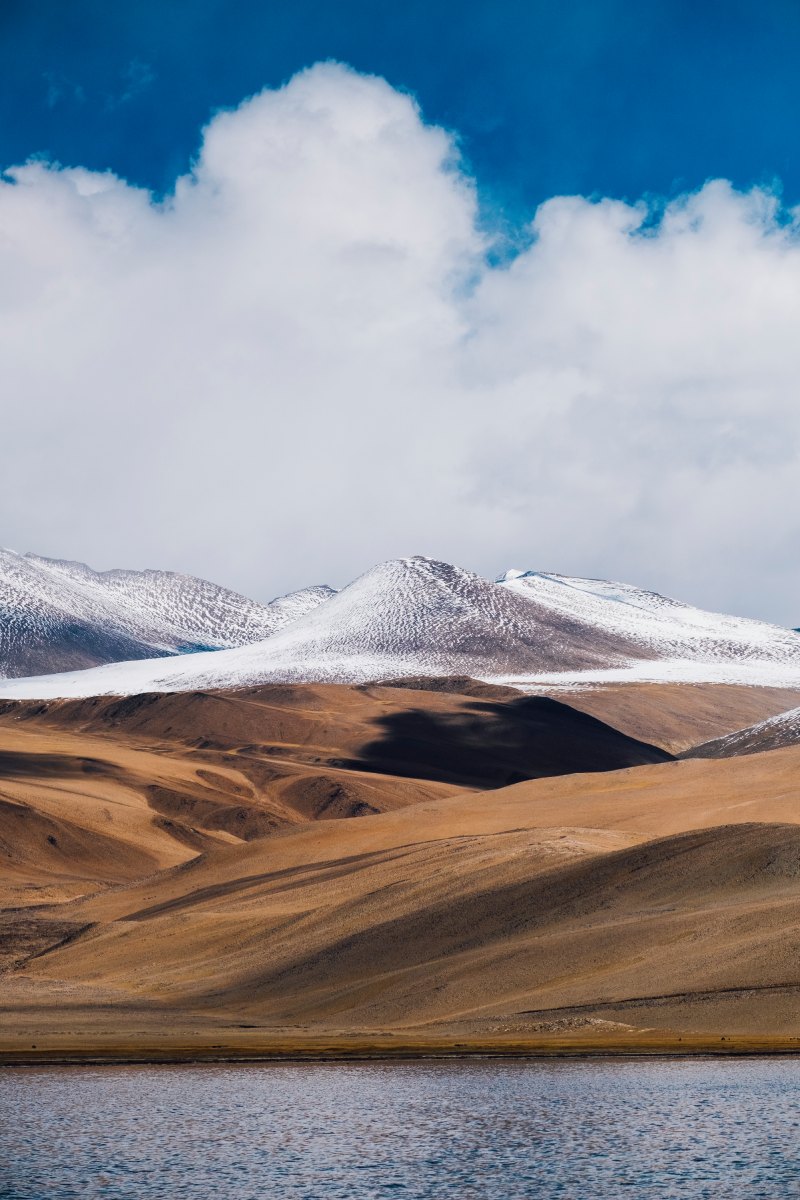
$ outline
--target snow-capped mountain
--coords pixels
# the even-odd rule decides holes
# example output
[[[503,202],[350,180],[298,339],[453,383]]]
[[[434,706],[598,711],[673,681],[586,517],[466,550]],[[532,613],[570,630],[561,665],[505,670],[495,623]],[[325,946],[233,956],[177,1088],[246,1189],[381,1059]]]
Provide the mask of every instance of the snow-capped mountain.
[[[261,640],[328,598],[334,591],[326,587],[309,588],[264,605],[204,580],[171,572],[115,570],[97,573],[83,564],[0,550],[0,676],[14,677],[92,667],[98,664],[234,647]]]
[[[800,638],[796,631],[754,620],[701,610],[662,595],[619,582],[577,578],[540,572],[509,570],[497,582],[547,608],[553,615],[560,614],[565,622],[578,621],[603,630],[625,657],[638,657],[664,665],[659,678],[688,676],[700,666],[742,672],[745,680],[749,665],[761,672],[768,664],[793,670],[800,661]],[[609,663],[605,674],[610,679],[615,668]],[[648,677],[652,667],[646,667],[643,677]]]
[[[465,675],[530,689],[551,691],[608,681],[653,681],[718,682],[800,687],[800,637],[792,631],[745,619],[708,613],[628,585],[513,570],[494,583],[443,562],[417,557],[381,563],[335,595],[260,641],[229,650],[157,661],[123,663],[72,674],[7,682],[0,687],[0,696],[37,698],[235,687],[286,681],[364,682],[423,675]]]

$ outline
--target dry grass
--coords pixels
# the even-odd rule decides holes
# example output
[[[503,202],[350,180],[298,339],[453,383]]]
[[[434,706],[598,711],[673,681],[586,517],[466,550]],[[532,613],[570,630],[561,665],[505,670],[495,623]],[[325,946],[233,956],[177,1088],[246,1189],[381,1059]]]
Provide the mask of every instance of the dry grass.
[[[0,749],[35,757],[40,776],[23,772],[2,782],[5,804],[27,808],[27,836],[14,835],[14,870],[4,878],[7,901],[2,917],[6,972],[0,979],[0,1061],[247,1059],[263,1057],[377,1057],[426,1054],[749,1053],[794,1051],[800,1044],[800,806],[797,787],[800,748],[722,761],[689,760],[535,779],[488,791],[331,765],[330,758],[357,758],[377,705],[399,713],[409,700],[405,689],[337,689],[327,688],[269,698],[270,724],[258,724],[263,697],[247,698],[238,725],[229,702],[197,703],[201,726],[185,713],[171,741],[160,714],[133,711],[133,723],[77,708],[0,721]],[[365,786],[384,810],[352,820],[314,820],[301,781],[332,772]],[[247,805],[287,817],[271,836],[241,837],[220,826],[219,811],[250,789]],[[167,818],[184,826],[170,829],[153,801],[153,785],[205,803]],[[254,783],[252,762],[281,765],[280,789]],[[466,700],[437,692],[430,702],[437,716],[463,713]],[[48,822],[58,824],[57,847],[46,841]],[[287,778],[297,793],[292,808],[284,800]]]

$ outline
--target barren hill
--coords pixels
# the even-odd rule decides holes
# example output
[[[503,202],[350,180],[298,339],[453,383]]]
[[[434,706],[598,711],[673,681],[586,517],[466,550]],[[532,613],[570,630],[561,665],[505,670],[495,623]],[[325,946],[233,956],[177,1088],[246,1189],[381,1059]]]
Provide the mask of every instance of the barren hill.
[[[220,843],[249,841],[313,820],[362,816],[464,789],[499,787],[516,780],[579,771],[614,770],[634,764],[668,761],[669,755],[560,702],[508,692],[502,699],[408,689],[308,685],[265,688],[242,693],[153,694],[129,698],[4,705],[0,718],[0,855],[7,898],[15,903],[37,903],[141,876],[188,859]]]
[[[459,793],[351,821],[322,822],[276,837],[209,847],[193,861],[69,904],[36,910],[25,929],[31,953],[0,984],[6,1015],[5,1044],[125,1046],[166,1044],[236,1049],[297,1044],[298,1038],[390,1040],[460,1039],[462,1044],[584,1038],[647,1044],[650,1038],[789,1037],[797,1035],[800,832],[794,795],[798,750],[725,761],[663,763],[610,773],[533,780],[492,792]]]

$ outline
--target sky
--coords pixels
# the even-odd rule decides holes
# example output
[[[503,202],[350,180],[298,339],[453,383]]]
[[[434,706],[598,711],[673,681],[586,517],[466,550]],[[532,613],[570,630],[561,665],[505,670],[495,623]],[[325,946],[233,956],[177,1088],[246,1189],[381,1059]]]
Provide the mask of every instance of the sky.
[[[13,548],[109,566],[169,568],[198,574],[262,599],[314,582],[342,585],[379,559],[422,552],[492,576],[510,566],[624,579],[709,607],[800,624],[798,469],[800,465],[800,262],[796,115],[800,108],[800,4],[785,1],[579,0],[563,3],[294,3],[0,0],[0,360],[5,435],[0,443],[0,541]]]

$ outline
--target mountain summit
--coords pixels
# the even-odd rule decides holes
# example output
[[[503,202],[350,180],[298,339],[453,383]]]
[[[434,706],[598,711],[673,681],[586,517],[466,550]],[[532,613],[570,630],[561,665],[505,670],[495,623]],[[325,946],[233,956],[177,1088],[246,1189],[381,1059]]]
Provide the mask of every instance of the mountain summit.
[[[427,558],[413,557],[380,563],[336,594],[320,588],[246,613],[236,635],[248,643],[210,654],[198,653],[158,661],[126,662],[77,673],[7,682],[0,687],[3,696],[34,698],[241,687],[270,682],[326,682],[359,683],[423,676],[466,676],[535,690],[579,687],[587,683],[640,681],[713,682],[800,687],[800,638],[795,632],[755,621],[706,612],[627,584],[514,570],[493,583],[459,567]],[[196,620],[192,632],[209,629]],[[253,636],[259,627],[267,631],[257,641]],[[284,607],[295,605],[288,621]]]
[[[310,587],[264,605],[200,578],[171,572],[120,570],[96,572],[84,564],[0,549],[0,676],[14,677],[87,668],[106,663],[228,648],[261,640],[334,594],[329,587]]]

